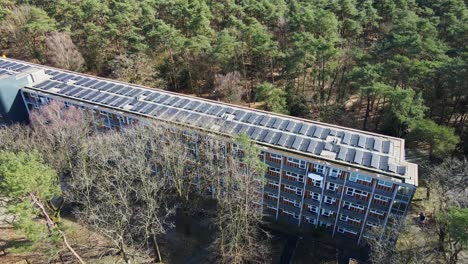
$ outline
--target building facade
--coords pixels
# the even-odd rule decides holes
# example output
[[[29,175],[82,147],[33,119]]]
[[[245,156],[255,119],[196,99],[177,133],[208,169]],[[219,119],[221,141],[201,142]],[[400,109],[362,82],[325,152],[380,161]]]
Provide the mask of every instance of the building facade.
[[[0,104],[4,118],[23,111],[25,121],[31,109],[38,108],[52,100],[62,101],[65,107],[72,106],[91,110],[105,128],[118,128],[152,119],[200,130],[205,132],[229,136],[245,133],[262,148],[260,158],[268,165],[263,193],[263,209],[267,218],[288,223],[306,230],[319,227],[329,230],[331,236],[343,236],[360,243],[372,227],[385,226],[392,217],[405,217],[417,185],[417,165],[405,161],[404,140],[397,138],[271,113],[124,83],[96,77],[8,59],[0,59]],[[20,96],[22,104],[12,102]],[[14,122],[22,119],[15,114]],[[17,90],[13,91],[12,84]]]

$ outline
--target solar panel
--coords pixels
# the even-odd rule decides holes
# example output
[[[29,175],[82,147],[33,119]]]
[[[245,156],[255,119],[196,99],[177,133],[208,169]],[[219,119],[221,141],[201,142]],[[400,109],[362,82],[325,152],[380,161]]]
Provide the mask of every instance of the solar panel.
[[[63,89],[58,93],[64,94],[68,93],[70,91],[72,91],[70,90],[77,88],[74,86],[67,86],[67,87]]]
[[[342,142],[344,144],[349,145],[351,141],[352,134],[348,133],[349,132],[344,132],[344,136]]]
[[[405,175],[406,171],[406,167],[404,166],[397,166],[397,173],[401,175]]]
[[[318,142],[314,152],[315,154],[320,155],[322,151],[324,148],[325,143],[323,142]]]
[[[320,138],[321,135],[323,131],[323,128],[321,127],[317,127],[313,135],[314,137],[319,138]]]
[[[278,129],[280,126],[283,120],[279,118],[275,118],[275,121],[272,126],[273,128]]]
[[[307,149],[307,152],[314,153],[314,151],[316,147],[318,142],[315,140],[311,140],[311,141]]]
[[[313,137],[314,134],[317,128],[316,126],[311,126],[307,132],[307,136],[312,137]]]
[[[190,124],[195,122],[201,117],[200,115],[195,113],[191,113],[186,119],[186,122]]]
[[[391,172],[396,172],[397,170],[397,166],[394,164],[393,163],[389,163],[388,166],[388,170]]]
[[[267,116],[264,116],[264,117],[260,122],[259,124],[262,126],[266,126],[270,120],[271,118]]]
[[[132,88],[132,91],[131,92],[127,94],[127,96],[134,97],[139,95],[143,93],[143,90],[141,89],[136,88]]]
[[[253,123],[259,116],[257,114],[253,113],[249,118],[247,121],[249,123]]]
[[[355,154],[356,154],[356,150],[354,149],[348,149],[346,156],[345,161],[350,162],[354,162]]]
[[[197,110],[197,112],[203,113],[207,111],[208,111],[208,109],[212,106],[206,103],[202,103],[196,110]]]
[[[103,81],[100,81],[96,83],[92,86],[92,88],[97,89],[99,89],[107,84],[107,83]]]
[[[90,93],[84,97],[83,98],[83,99],[90,100],[92,98],[98,97],[97,96],[101,93],[98,91],[92,91],[94,92]]]
[[[371,162],[372,156],[373,155],[369,152],[364,152],[364,154],[362,160],[361,165],[369,167]]]
[[[284,133],[281,133],[281,136],[276,143],[273,143],[278,145],[285,146],[286,144],[286,142],[288,138],[288,135]]]
[[[294,143],[293,141],[292,148],[298,150],[299,150],[300,147],[303,140],[303,138],[299,136],[295,136],[293,137],[294,139]]]
[[[359,136],[358,141],[358,146],[362,148],[366,147],[365,146],[365,145],[367,138],[364,136]]]
[[[299,131],[299,134],[306,135],[307,132],[309,128],[309,125],[305,124],[304,123]]]
[[[78,85],[82,85],[82,84],[87,82],[91,80],[91,79],[86,77],[81,79],[74,84]]]
[[[75,96],[81,98],[83,98],[87,95],[93,91],[89,89],[83,89],[83,91],[81,92],[76,94]]]
[[[123,88],[125,87],[122,85],[116,85],[114,86],[108,90],[108,92],[115,93],[116,93]]]
[[[82,86],[87,87],[89,87],[94,84],[98,82],[98,81],[94,79],[90,79],[90,80],[82,84]]]
[[[117,94],[124,95],[128,93],[133,89],[129,87],[124,87],[118,91]]]
[[[284,131],[289,123],[291,122],[287,120],[283,120],[283,121],[280,125],[278,129],[282,130]]]
[[[372,156],[372,160],[370,166],[374,168],[378,168],[379,167],[380,159],[380,155],[379,155],[375,153],[373,153]]]
[[[151,114],[158,106],[158,105],[153,104],[151,105],[144,110],[143,113],[147,114]],[[170,109],[173,110],[175,109]]]
[[[24,71],[30,68],[33,68],[27,65],[25,65],[17,70],[20,72]]]
[[[69,90],[63,94],[67,95],[75,97],[78,94],[84,91],[85,89],[80,87],[76,87],[76,85],[73,89]]]
[[[302,151],[306,151],[311,141],[311,139],[307,138],[303,138],[303,139],[300,146],[300,150]]]
[[[363,155],[364,154],[363,151],[358,149],[357,151],[356,149],[356,153],[354,159],[354,163],[360,164],[362,163]]]
[[[106,91],[110,90],[114,85],[115,87],[115,84],[111,83],[106,83],[104,86],[100,87],[101,92],[102,91]]]
[[[381,156],[380,159],[379,169],[384,170],[386,171],[388,168],[388,163],[389,157],[385,156]]]
[[[373,149],[375,139],[374,141],[374,138],[370,137],[368,139],[367,137],[366,146],[365,148],[368,149]]]
[[[373,149],[380,152],[381,151],[382,143],[381,139],[377,138],[376,138],[374,142]]]
[[[239,121],[246,113],[246,112],[241,110],[237,110],[234,114],[235,115],[234,120]]]
[[[104,98],[109,95],[105,93],[99,93],[99,95],[94,97],[95,98],[90,99],[95,102],[99,102]]]
[[[333,149],[333,145],[330,143],[326,142],[324,146],[324,149],[330,151]]]
[[[255,127],[250,135],[252,139],[253,138],[255,141],[258,138],[261,132],[261,129],[257,127]]]
[[[359,139],[359,135],[355,134],[353,136],[352,134],[350,145],[353,146],[357,146],[358,141]]]
[[[382,144],[382,148],[384,153],[390,153],[391,149],[391,142],[389,141],[384,141]]]
[[[338,153],[337,159],[340,160],[345,160],[348,149],[349,148],[347,148],[344,146],[340,146],[340,149]]]
[[[239,120],[239,121],[244,122],[246,122],[252,115],[252,113],[248,112],[240,119]]]

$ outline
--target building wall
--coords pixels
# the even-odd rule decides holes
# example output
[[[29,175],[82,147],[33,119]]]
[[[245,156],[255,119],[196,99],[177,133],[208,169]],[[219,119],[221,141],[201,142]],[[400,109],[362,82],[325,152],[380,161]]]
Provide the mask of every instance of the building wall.
[[[372,226],[385,226],[391,216],[396,217],[404,217],[415,190],[415,186],[392,178],[361,171],[330,162],[325,162],[270,148],[262,151],[260,158],[269,166],[265,174],[266,182],[263,188],[263,209],[267,218],[288,223],[308,230],[312,228],[322,227],[328,230],[332,235],[345,236],[354,240],[359,243]],[[64,101],[65,106],[74,105],[84,109],[89,107],[101,128],[116,129],[138,122],[138,120],[122,112],[93,107],[78,102]],[[50,102],[53,98],[32,92],[23,91],[23,97],[29,109],[34,109]]]

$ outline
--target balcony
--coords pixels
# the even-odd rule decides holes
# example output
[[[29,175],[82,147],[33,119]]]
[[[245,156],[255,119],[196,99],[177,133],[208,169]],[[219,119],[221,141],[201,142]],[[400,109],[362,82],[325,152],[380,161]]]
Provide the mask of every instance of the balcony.
[[[300,212],[300,208],[292,206],[292,205],[285,204],[280,202],[279,204],[279,208],[287,211],[296,213],[298,216]]]
[[[264,186],[264,192],[267,192],[273,194],[278,195],[278,190],[280,189],[276,188],[273,188],[269,186],[265,185],[267,186]]]
[[[385,205],[372,201],[370,207],[375,209],[387,212],[389,207],[390,202],[386,202],[389,204]]]
[[[324,195],[331,197],[340,199],[341,197],[341,192],[333,191],[329,190],[325,190],[324,193]]]
[[[276,208],[277,208],[277,199],[276,201],[272,199],[268,199],[264,198],[263,201],[264,204],[267,205],[272,206]]]
[[[315,186],[307,184],[306,185],[306,190],[309,191],[313,191],[313,192],[321,194],[322,190],[322,188],[320,187]]]
[[[384,221],[384,219],[381,219],[373,215],[369,214],[367,217],[367,221],[380,224],[381,225],[383,225]]]
[[[303,169],[289,165],[286,161],[283,165],[283,170],[284,170],[295,173],[303,175],[305,175],[306,170],[305,168]]]
[[[344,184],[344,179],[340,179],[339,177],[334,177],[328,176],[327,178],[326,176],[326,181],[329,182],[336,183],[342,185]]]
[[[268,173],[266,173],[265,176],[266,180],[267,179],[273,180],[279,182],[280,178],[279,175],[275,175]]]
[[[370,193],[371,191],[372,193],[372,186],[363,185],[361,184],[349,181],[346,184],[347,187],[351,187],[359,190],[365,191]]]
[[[348,216],[356,218],[363,220],[364,220],[365,216],[365,211],[362,212],[350,210],[342,207],[340,211],[340,214],[348,215]]]
[[[280,212],[278,219],[278,221],[284,222],[290,224],[295,225],[297,226],[299,222],[299,219],[296,219],[291,216],[292,215],[281,214]]]
[[[306,217],[310,217],[316,219],[318,218],[318,214],[316,213],[314,213],[307,210],[309,209],[304,208],[302,212],[302,216]]]
[[[395,191],[391,190],[388,190],[390,191],[379,189],[377,186],[374,191],[374,194],[376,194],[385,196],[389,197],[393,197],[393,192]]]
[[[326,223],[334,225],[335,223],[335,216],[333,215],[329,217],[328,217],[321,215],[320,214],[319,221],[322,223]]]
[[[281,191],[280,194],[280,196],[286,198],[300,201],[302,198],[302,196],[295,194],[289,193],[285,191]]]
[[[346,222],[339,220],[338,219],[337,226],[337,227],[341,227],[351,231],[357,232],[359,234],[361,231],[361,226],[352,224],[348,223],[350,222]],[[362,221],[361,224],[362,226]]]
[[[305,197],[304,199],[304,203],[307,204],[317,206],[319,206],[320,202],[317,200],[312,199],[308,198]]]
[[[328,204],[323,202],[321,206],[322,209],[330,210],[336,212],[338,211],[338,205],[334,205]]]
[[[281,161],[276,162],[270,161],[272,160],[265,159],[265,162],[269,167],[276,168],[280,169],[281,167]]]
[[[304,182],[300,182],[292,180],[287,179],[284,177],[282,177],[281,182],[283,184],[284,184],[300,188],[301,189],[305,188],[304,187]]]
[[[343,201],[347,201],[360,205],[367,207],[368,205],[368,201],[355,197],[344,194],[343,197]]]

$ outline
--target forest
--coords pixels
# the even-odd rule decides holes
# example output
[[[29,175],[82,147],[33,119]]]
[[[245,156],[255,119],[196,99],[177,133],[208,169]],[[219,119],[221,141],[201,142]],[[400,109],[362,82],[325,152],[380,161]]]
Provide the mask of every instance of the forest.
[[[468,172],[468,97],[467,76],[468,10],[463,0],[195,0],[0,0],[0,52],[8,57],[221,101],[403,138],[419,165],[419,187],[409,213],[431,212],[433,223],[426,229],[414,223],[414,215],[408,215],[407,222],[385,230],[378,230],[368,241],[371,263],[463,263],[466,259],[468,214],[466,195]],[[204,135],[197,139],[200,146],[198,160],[192,160],[193,148],[186,135],[173,127],[156,124],[146,127],[136,126],[123,131],[96,131],[85,113],[72,107],[62,114],[53,104],[34,112],[29,125],[0,126],[0,205],[7,204],[8,212],[18,216],[13,228],[27,238],[5,246],[0,238],[0,257],[14,257],[19,250],[40,253],[28,258],[39,262],[74,263],[148,263],[152,262],[187,263],[176,257],[199,251],[198,259],[191,255],[191,261],[221,263],[270,263],[277,258],[274,240],[264,227],[262,213],[255,204],[264,166],[256,159],[259,149],[244,137],[228,139]],[[108,243],[104,247],[97,238],[92,243],[76,240],[74,234],[90,230]],[[190,228],[178,222],[182,215],[201,225]],[[189,240],[198,230],[208,230],[199,241]],[[179,238],[174,230],[181,226],[186,236]],[[4,215],[0,206],[0,223]],[[109,257],[108,262],[95,262]],[[395,236],[400,237],[395,248]]]
[[[407,138],[409,146],[418,146],[428,151],[432,159],[442,158],[454,152],[466,154],[468,150],[467,113],[468,88],[467,83],[467,7],[463,0],[329,0],[300,1],[296,0],[192,0],[142,0],[26,1],[0,0],[0,50],[10,57],[98,75],[172,91],[187,93],[311,119]]]

